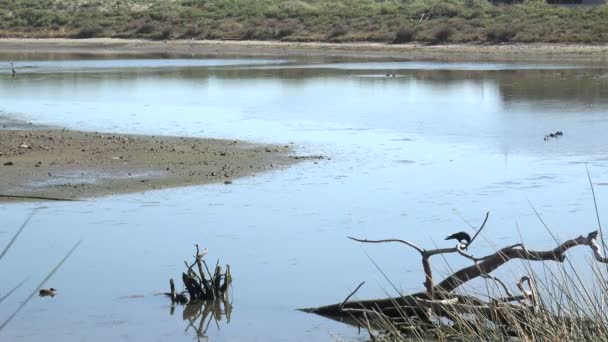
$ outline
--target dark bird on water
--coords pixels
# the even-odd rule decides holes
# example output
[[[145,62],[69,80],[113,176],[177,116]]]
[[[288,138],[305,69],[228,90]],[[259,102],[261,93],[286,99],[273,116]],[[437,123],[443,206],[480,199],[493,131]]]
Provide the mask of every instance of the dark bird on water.
[[[56,289],[52,288],[48,288],[50,289],[43,289],[39,290],[39,294],[41,297],[45,297],[50,296],[52,297],[56,295]]]
[[[546,141],[550,139],[551,138],[556,138],[564,135],[565,134],[561,131],[556,131],[555,133],[551,133],[547,135],[545,135],[544,140]]]
[[[183,293],[181,293],[176,295],[176,301],[181,304],[187,304],[189,302],[189,298]]]
[[[469,234],[465,232],[457,232],[459,233],[455,233],[447,237],[446,238],[445,240],[455,239],[459,241],[460,242],[465,242],[467,246],[470,244],[471,240],[471,238]]]
[[[11,67],[12,77],[15,77],[17,72],[16,71],[14,68],[14,65],[12,61],[11,63]]]

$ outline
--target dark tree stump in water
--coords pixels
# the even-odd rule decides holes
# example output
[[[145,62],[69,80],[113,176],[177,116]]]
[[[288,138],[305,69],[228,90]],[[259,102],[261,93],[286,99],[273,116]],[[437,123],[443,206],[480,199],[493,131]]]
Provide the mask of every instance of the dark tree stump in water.
[[[196,247],[195,261],[191,264],[185,262],[187,269],[182,275],[182,281],[186,290],[179,293],[176,291],[173,279],[170,279],[171,292],[166,294],[171,297],[172,303],[179,303],[183,304],[187,302],[196,302],[212,300],[220,298],[226,300],[232,281],[232,277],[230,271],[230,266],[226,264],[226,272],[222,274],[222,269],[219,265],[219,261],[212,275],[204,260],[204,256],[208,253],[206,249],[201,253],[197,244]],[[198,273],[193,269],[196,264]],[[187,291],[188,298],[184,298]]]

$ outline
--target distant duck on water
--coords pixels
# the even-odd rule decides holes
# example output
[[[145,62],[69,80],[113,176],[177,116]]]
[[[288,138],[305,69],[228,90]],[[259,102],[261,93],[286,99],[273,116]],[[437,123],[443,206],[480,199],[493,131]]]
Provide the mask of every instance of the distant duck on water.
[[[547,135],[545,135],[544,140],[547,141],[551,138],[556,138],[564,135],[565,134],[561,131],[556,131],[555,133],[551,133]]]
[[[54,288],[51,288],[47,289],[40,289],[39,292],[39,296],[44,297],[50,296],[53,297],[56,295],[56,289]]]

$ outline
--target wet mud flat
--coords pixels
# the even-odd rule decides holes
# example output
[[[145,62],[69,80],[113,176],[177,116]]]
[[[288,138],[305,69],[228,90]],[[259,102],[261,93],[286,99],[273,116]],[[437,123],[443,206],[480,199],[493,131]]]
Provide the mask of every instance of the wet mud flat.
[[[210,183],[223,183],[229,186],[237,178],[287,166],[302,159],[291,154],[291,145],[279,145],[257,144],[242,141],[168,136],[113,134],[67,130],[12,122],[0,124],[0,201],[14,201],[38,199],[65,199],[70,200],[98,196]]]

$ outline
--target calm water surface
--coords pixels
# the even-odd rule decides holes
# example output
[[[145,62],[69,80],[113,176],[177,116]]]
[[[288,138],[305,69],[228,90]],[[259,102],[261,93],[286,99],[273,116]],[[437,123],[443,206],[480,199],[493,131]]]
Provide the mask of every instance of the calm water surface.
[[[491,210],[489,223],[473,253],[483,255],[494,246],[520,242],[516,221],[527,244],[539,248],[553,247],[552,239],[532,212],[532,203],[553,231],[565,239],[595,229],[596,223],[585,167],[588,162],[602,213],[608,209],[608,111],[608,69],[555,65],[412,63],[332,63],[326,61],[133,59],[127,60],[48,60],[20,62],[18,78],[0,77],[0,113],[33,122],[86,130],[213,137],[296,144],[299,153],[325,154],[332,160],[301,163],[290,168],[236,180],[233,185],[208,185],[101,198],[75,203],[33,203],[1,205],[0,245],[4,245],[32,210],[41,207],[1,265],[0,295],[23,279],[29,279],[0,309],[2,321],[78,239],[84,240],[79,249],[47,284],[60,290],[55,298],[34,298],[0,335],[6,341],[192,341],[198,337],[179,307],[171,316],[169,301],[152,293],[167,290],[169,277],[179,278],[184,260],[192,257],[194,242],[210,249],[210,258],[231,264],[234,277],[233,308],[230,321],[212,322],[205,334],[212,341],[324,341],[339,335],[347,339],[365,339],[355,329],[294,310],[300,308],[340,302],[360,281],[368,281],[358,294],[361,299],[395,292],[369,260],[368,255],[383,268],[397,288],[407,292],[421,289],[423,278],[417,255],[401,246],[362,246],[345,239],[348,235],[371,238],[406,238],[428,247],[449,245],[442,238],[457,230],[470,229],[463,220],[479,225],[486,210]],[[565,137],[545,142],[543,136],[560,129]],[[440,259],[433,262],[439,276],[446,267]],[[455,260],[453,267],[467,265],[465,260]]]

